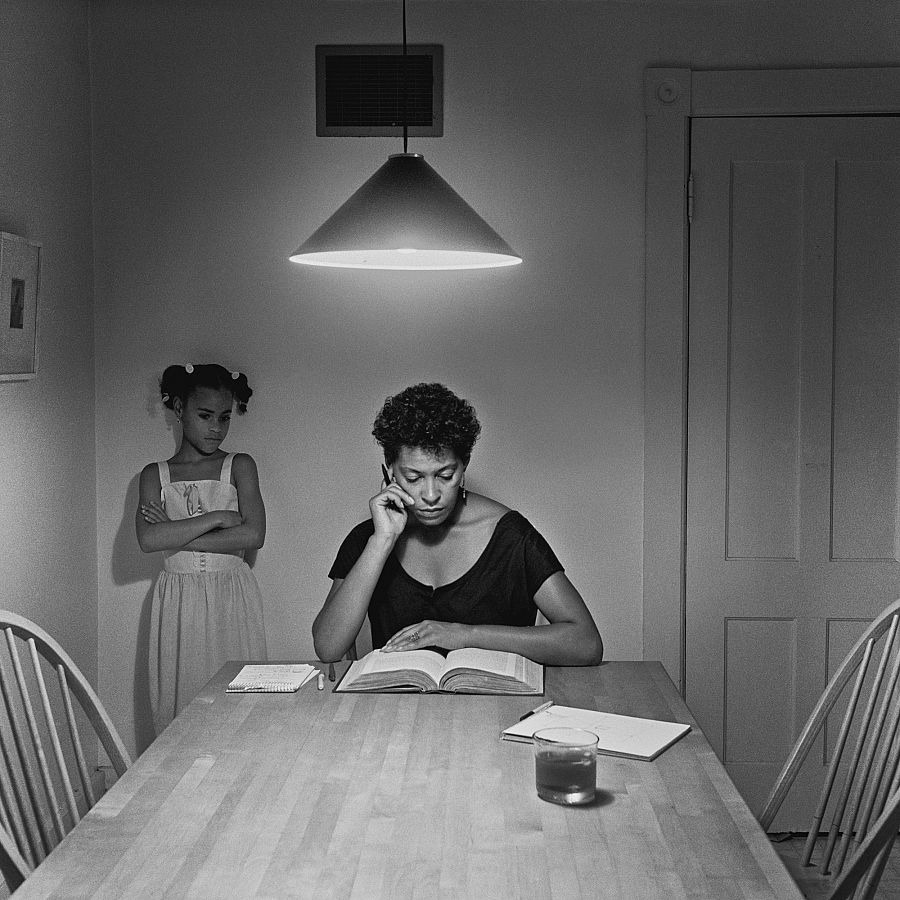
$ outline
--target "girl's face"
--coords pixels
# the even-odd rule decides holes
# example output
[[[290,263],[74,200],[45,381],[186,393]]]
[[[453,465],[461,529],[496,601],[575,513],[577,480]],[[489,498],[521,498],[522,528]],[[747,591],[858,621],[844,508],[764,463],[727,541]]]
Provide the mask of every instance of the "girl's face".
[[[186,402],[182,403],[179,398],[175,398],[174,407],[181,421],[183,433],[183,442],[187,442],[203,456],[207,456],[216,452],[228,433],[234,402],[232,392],[222,389],[218,390],[206,387],[197,387],[187,398]]]
[[[465,468],[462,462],[452,450],[445,450],[438,454],[433,454],[420,448],[413,448],[404,446],[400,450],[392,468],[392,473],[397,483],[415,499],[415,505],[408,510],[421,525],[433,526],[445,523],[455,509]]]

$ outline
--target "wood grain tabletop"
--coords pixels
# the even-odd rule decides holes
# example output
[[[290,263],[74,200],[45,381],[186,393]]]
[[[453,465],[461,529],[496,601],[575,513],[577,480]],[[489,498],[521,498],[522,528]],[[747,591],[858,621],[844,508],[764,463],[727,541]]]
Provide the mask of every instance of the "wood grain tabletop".
[[[541,701],[533,697],[396,694],[333,694],[331,682],[320,692],[314,680],[293,694],[226,694],[223,689],[241,665],[230,662],[98,803],[26,882],[15,898],[81,897],[290,898],[491,898],[616,898],[640,900],[687,898],[801,900],[801,895],[658,662],[609,662],[594,668],[547,668],[545,696],[560,704],[690,723],[693,731],[651,762],[598,756],[598,801],[586,807],[563,807],[540,800],[535,793],[532,746],[499,740],[500,732]]]

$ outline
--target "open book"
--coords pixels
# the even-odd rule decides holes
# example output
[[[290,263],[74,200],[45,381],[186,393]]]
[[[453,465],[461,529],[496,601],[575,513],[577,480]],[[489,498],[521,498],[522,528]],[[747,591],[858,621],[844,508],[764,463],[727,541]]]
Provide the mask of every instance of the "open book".
[[[691,730],[690,725],[674,722],[633,717],[591,710],[552,705],[547,709],[525,717],[501,733],[503,739],[531,743],[535,731],[555,727],[574,727],[598,734],[598,753],[613,755],[648,761],[653,759]]]
[[[597,752],[617,756],[648,760],[654,759],[668,747],[691,730],[691,726],[657,719],[640,719],[634,716],[620,716],[613,713],[599,712],[595,709],[578,709],[572,706],[551,706],[541,712],[526,716],[499,734],[506,741],[522,741],[530,744],[535,732],[545,728],[581,728],[598,736]]]
[[[335,691],[352,692],[358,691],[385,692],[404,691],[539,695],[543,693],[544,666],[515,653],[472,648],[463,648],[448,652],[446,658],[431,650],[416,650],[385,653],[377,649],[351,664]]]

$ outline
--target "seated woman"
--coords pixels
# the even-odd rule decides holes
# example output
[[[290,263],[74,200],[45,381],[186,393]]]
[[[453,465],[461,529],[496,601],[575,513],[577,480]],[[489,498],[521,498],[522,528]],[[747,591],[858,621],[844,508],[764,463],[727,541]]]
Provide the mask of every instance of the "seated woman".
[[[488,497],[465,490],[465,472],[481,427],[470,404],[439,384],[417,384],[388,399],[376,419],[373,434],[385,453],[385,488],[369,501],[371,518],[357,525],[343,542],[329,574],[334,583],[312,627],[316,652],[322,661],[339,660],[352,645],[368,614],[374,647],[390,652],[432,647],[447,650],[468,647],[510,651],[550,665],[592,665],[602,662],[603,644],[591,615],[548,543],[521,514]],[[550,624],[534,625],[539,610]]]

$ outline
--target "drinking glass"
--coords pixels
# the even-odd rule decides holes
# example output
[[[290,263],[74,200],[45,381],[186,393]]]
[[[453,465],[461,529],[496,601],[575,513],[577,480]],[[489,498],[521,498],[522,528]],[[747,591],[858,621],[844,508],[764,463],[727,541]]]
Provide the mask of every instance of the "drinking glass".
[[[592,801],[595,796],[597,734],[577,728],[557,727],[542,729],[534,733],[535,774],[537,794],[541,799],[564,805],[584,804]]]

